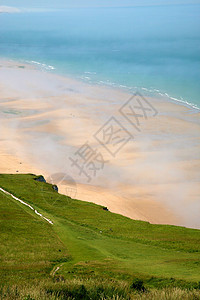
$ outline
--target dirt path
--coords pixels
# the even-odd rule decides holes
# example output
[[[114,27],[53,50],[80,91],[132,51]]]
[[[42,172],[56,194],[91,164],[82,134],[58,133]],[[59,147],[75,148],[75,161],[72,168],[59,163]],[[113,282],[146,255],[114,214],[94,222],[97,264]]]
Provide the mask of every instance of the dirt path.
[[[30,205],[22,200],[16,197],[12,194],[8,192],[1,188],[0,187],[0,191],[1,191],[5,194],[10,196],[17,201],[18,201],[22,204],[28,207],[36,213],[34,214],[36,214],[46,221],[52,225],[53,225],[53,222],[49,219],[45,217]]]

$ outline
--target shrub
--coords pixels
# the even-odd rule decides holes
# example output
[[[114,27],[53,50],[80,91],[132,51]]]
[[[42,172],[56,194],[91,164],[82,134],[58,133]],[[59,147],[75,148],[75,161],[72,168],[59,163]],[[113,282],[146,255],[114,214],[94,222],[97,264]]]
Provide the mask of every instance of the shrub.
[[[140,292],[143,292],[147,289],[145,289],[143,281],[139,279],[135,279],[132,283],[130,287],[130,288]]]

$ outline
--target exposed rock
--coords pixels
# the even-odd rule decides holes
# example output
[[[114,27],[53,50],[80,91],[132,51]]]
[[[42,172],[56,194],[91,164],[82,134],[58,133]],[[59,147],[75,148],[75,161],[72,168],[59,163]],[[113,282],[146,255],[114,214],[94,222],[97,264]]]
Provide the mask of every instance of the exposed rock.
[[[57,192],[58,192],[58,188],[57,185],[52,185],[53,189]]]
[[[110,210],[106,207],[103,207],[103,210],[108,211]]]
[[[41,175],[39,176],[38,176],[35,178],[33,179],[40,182],[45,182],[46,184],[46,182],[45,178]]]

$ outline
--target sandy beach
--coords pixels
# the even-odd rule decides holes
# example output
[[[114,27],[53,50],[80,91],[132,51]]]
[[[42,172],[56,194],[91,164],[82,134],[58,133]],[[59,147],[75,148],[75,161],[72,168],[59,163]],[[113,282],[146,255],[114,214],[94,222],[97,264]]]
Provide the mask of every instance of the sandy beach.
[[[0,173],[27,173],[42,174],[46,178],[55,178],[60,176],[53,174],[66,174],[66,178],[73,178],[75,184],[76,198],[106,206],[111,211],[135,219],[148,221],[152,223],[181,225],[196,228],[200,228],[199,216],[200,212],[200,172],[200,114],[199,110],[157,96],[149,98],[145,95],[139,96],[139,100],[145,103],[146,111],[140,111],[133,124],[130,113],[124,117],[123,113],[135,99],[126,91],[112,88],[89,84],[43,71],[32,65],[28,65],[11,61],[0,61]],[[99,154],[97,161],[100,165],[96,173],[90,169],[90,179],[72,162],[77,156],[84,145],[89,145],[94,155]],[[123,130],[123,136],[113,144],[111,138],[106,145],[98,142],[103,133],[108,135],[108,131],[103,131],[108,121],[114,124],[119,137]],[[69,190],[66,182],[55,182],[58,186],[60,192],[69,195]],[[104,164],[99,160],[103,157]]]

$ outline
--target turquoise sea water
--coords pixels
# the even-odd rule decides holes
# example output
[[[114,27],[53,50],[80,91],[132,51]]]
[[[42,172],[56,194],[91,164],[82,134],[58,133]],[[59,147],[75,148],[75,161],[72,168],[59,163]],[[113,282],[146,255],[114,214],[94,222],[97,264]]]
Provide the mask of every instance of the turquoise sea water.
[[[63,10],[6,14],[0,14],[0,57],[32,62],[52,72],[80,78],[95,83],[101,83],[128,88],[153,93],[157,92],[192,103],[200,107],[200,5],[171,5],[165,6],[110,8],[67,9]]]

